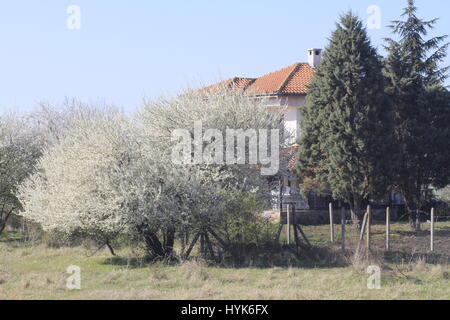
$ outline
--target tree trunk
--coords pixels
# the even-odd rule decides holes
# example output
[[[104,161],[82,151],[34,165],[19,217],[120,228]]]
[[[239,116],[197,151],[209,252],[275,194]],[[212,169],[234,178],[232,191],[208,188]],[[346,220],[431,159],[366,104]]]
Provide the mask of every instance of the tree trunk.
[[[166,256],[170,256],[173,254],[173,250],[175,238],[175,229],[174,227],[170,227],[167,229],[166,236],[166,240],[164,249]]]
[[[417,210],[416,217],[416,231],[421,231],[421,222],[420,220],[421,214],[420,210]]]
[[[0,236],[6,227],[6,222],[0,222]]]
[[[150,252],[157,257],[163,257],[165,256],[165,252],[162,245],[157,236],[154,232],[151,232],[147,231],[142,234],[143,237],[146,245],[149,251]]]
[[[409,215],[409,223],[412,231],[416,231],[416,210],[412,209],[411,210],[408,206],[407,208],[407,211]]]
[[[358,214],[356,210],[353,206],[350,206],[351,218],[352,221],[354,226],[358,228],[356,229],[360,229],[360,220],[358,216]]]
[[[359,230],[361,229],[361,221],[364,215],[362,207],[362,201],[354,200],[353,201],[349,201],[350,206],[351,218],[356,229]]]
[[[416,232],[421,231],[420,211],[421,210],[407,208],[407,210],[409,214],[409,223],[412,231]]]
[[[6,227],[7,223],[9,219],[9,218],[14,210],[14,208],[7,212],[6,214],[2,211],[0,214],[0,235],[2,234]],[[3,214],[5,214],[5,216],[3,218]]]
[[[412,231],[416,232],[421,230],[420,215],[420,195],[416,195],[408,198],[405,195],[406,209],[407,213],[409,216],[409,223]]]
[[[406,200],[406,210],[409,217],[409,222],[411,230],[415,232],[420,231],[420,213],[415,204],[411,205],[412,201]]]

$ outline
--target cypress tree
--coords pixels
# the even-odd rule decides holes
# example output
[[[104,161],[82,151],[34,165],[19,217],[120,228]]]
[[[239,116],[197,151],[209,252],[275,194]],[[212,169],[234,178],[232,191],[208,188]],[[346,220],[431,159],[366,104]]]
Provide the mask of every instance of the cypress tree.
[[[395,178],[393,182],[395,187],[403,195],[410,218],[410,223],[413,230],[420,230],[420,210],[426,200],[430,199],[432,187],[443,187],[450,182],[450,156],[449,113],[450,103],[448,90],[442,85],[447,76],[448,68],[440,68],[439,65],[445,57],[448,44],[442,44],[447,36],[443,36],[425,39],[429,31],[436,24],[437,19],[426,21],[417,17],[417,9],[413,0],[409,0],[402,16],[405,21],[394,21],[391,27],[398,40],[386,39],[387,43],[388,56],[385,62],[385,74],[388,82],[387,93],[393,106],[395,127],[395,134],[398,159]]]
[[[385,194],[388,186],[387,181],[390,175],[388,158],[390,153],[392,132],[390,122],[389,105],[386,100],[385,89],[385,81],[382,71],[382,61],[376,50],[371,44],[363,24],[353,13],[349,12],[342,17],[331,37],[329,45],[324,51],[323,58],[308,92],[307,103],[301,109],[302,120],[301,124],[302,134],[300,145],[298,170],[305,189],[307,183],[323,189],[326,185],[332,192],[334,198],[346,201],[350,206],[353,217],[357,223],[361,218],[365,207],[370,199]]]

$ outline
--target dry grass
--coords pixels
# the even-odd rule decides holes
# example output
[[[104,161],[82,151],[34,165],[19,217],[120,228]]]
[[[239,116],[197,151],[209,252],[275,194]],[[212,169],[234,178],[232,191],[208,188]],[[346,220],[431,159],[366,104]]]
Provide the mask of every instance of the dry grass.
[[[363,299],[450,299],[450,268],[440,252],[441,260],[432,260],[421,246],[394,236],[392,256],[387,255],[385,261],[375,259],[374,263],[380,264],[382,268],[381,290],[369,290],[366,285],[368,276],[365,271],[366,262],[356,266],[350,263],[343,267],[329,266],[279,267],[257,268],[226,268],[210,267],[206,262],[193,260],[176,266],[171,266],[159,263],[149,265],[145,261],[137,259],[132,251],[123,249],[119,251],[120,258],[112,259],[106,249],[91,257],[84,248],[48,248],[44,246],[26,246],[21,244],[0,242],[0,300],[5,299],[254,299],[290,299],[299,300],[322,299],[354,300]],[[71,265],[81,266],[81,290],[70,291],[66,287],[66,268]],[[315,245],[328,246],[326,238],[329,230],[326,226],[305,228]],[[450,240],[444,237],[447,226],[442,226],[439,250],[443,250]],[[375,233],[375,250],[379,250],[383,237]],[[397,226],[394,234],[407,232],[403,226]],[[415,237],[426,242],[426,237]],[[407,251],[416,246],[416,252]],[[375,226],[375,232],[383,227]],[[412,237],[408,234],[404,237]]]

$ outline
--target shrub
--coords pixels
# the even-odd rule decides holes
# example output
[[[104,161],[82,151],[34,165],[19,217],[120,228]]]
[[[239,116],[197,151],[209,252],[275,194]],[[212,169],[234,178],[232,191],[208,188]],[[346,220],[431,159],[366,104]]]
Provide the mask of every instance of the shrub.
[[[272,242],[275,237],[275,226],[266,218],[262,215],[266,206],[266,201],[257,200],[255,195],[248,194],[240,192],[235,192],[229,194],[225,202],[225,207],[224,214],[219,225],[219,229],[226,235],[226,239],[229,244],[234,245],[261,246]]]

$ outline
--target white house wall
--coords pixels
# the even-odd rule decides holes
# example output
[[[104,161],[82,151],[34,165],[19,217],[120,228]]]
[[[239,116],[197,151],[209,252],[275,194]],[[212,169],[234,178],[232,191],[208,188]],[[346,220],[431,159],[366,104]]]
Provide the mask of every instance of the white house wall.
[[[306,97],[275,97],[273,98],[269,98],[267,103],[268,107],[277,108],[281,107],[286,108],[284,116],[286,130],[288,131],[291,137],[291,143],[296,143],[300,137],[301,133],[300,126],[300,107],[306,103]]]

